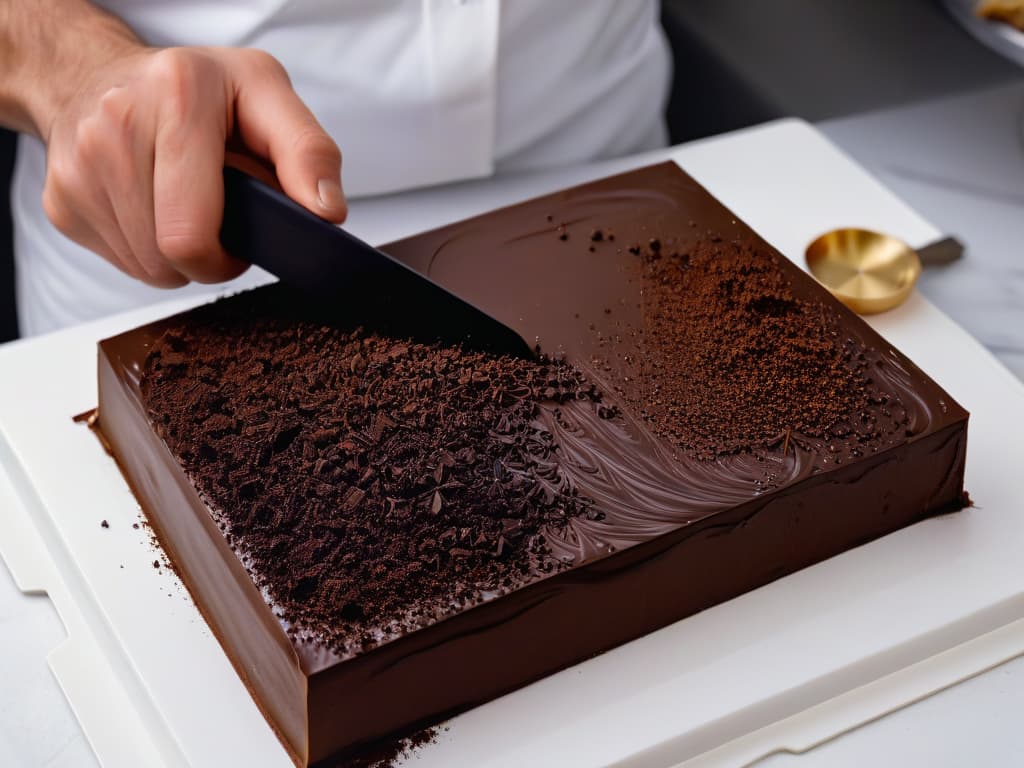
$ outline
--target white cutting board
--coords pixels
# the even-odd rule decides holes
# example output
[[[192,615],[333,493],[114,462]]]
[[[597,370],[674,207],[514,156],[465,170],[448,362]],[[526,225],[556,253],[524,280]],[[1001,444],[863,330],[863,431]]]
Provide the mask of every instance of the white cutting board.
[[[906,305],[871,322],[972,412],[966,483],[978,507],[921,523],[766,586],[460,716],[412,762],[418,768],[506,768],[530,766],[665,768],[683,763],[743,763],[781,749],[797,751],[1024,651],[1024,524],[1015,475],[1024,464],[1024,444],[1009,430],[1024,427],[1024,387],[944,315],[916,294]],[[50,662],[103,766],[287,766],[289,762],[187,596],[167,572],[157,573],[145,533],[131,528],[139,509],[113,463],[86,429],[71,423],[70,416],[95,405],[95,341],[185,306],[180,301],[0,348],[0,468],[0,550],[22,588],[49,592],[69,631],[69,639],[51,654]],[[627,160],[515,179],[481,182],[357,203],[349,227],[378,243],[572,183],[672,157],[785,254],[800,261],[804,244],[825,229],[845,225],[871,226],[923,245],[938,233],[803,122],[786,121]]]

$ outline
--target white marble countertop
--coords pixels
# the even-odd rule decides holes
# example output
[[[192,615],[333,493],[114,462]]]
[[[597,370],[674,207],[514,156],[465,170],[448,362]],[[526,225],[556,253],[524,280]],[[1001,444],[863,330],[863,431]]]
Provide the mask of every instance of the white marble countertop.
[[[964,258],[958,264],[924,271],[918,289],[986,346],[997,358],[1020,378],[1024,379],[1024,81],[969,94],[825,122],[817,126],[832,140],[938,228],[959,238],[966,246]],[[1024,705],[1024,660],[1023,656],[840,737],[804,755],[776,755],[759,763],[766,768],[793,768],[813,764],[838,768],[877,764],[938,767],[1024,765],[1024,734],[1018,719]]]
[[[819,127],[833,140],[942,230],[958,236],[967,246],[966,258],[956,265],[925,273],[920,290],[986,345],[1004,364],[1024,379],[1024,161],[1024,135],[1021,131],[1024,84],[827,123]],[[775,755],[761,763],[769,766],[895,764],[910,766],[1008,765],[1024,763],[1024,733],[1010,714],[1024,706],[1024,659],[1015,660],[801,755]],[[0,567],[0,766],[86,768],[97,764],[63,695],[43,660],[46,650],[57,645],[65,632],[48,599],[26,597],[16,588],[5,566]]]
[[[969,94],[822,123],[817,127],[928,220],[947,233],[957,236],[966,246],[965,258],[949,267],[926,269],[918,283],[919,290],[987,347],[1020,378],[1024,379],[1024,81]]]

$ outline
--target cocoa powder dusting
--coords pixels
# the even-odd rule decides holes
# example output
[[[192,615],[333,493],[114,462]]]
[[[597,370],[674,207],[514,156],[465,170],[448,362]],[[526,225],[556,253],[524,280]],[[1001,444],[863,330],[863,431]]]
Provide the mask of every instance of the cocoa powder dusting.
[[[142,373],[141,391],[152,422],[207,501],[228,540],[295,639],[325,644],[340,655],[348,655],[566,566],[551,557],[543,533],[576,517],[601,518],[591,502],[578,496],[557,468],[553,438],[537,419],[539,403],[558,404],[571,399],[600,400],[600,394],[577,370],[562,362],[515,359],[379,337],[360,330],[345,331],[246,305],[248,312],[214,306],[169,329],[152,348]]]
[[[865,350],[841,333],[842,321],[833,306],[795,296],[775,254],[749,241],[726,241],[714,233],[685,249],[653,238],[644,246],[635,243],[628,251],[641,258],[644,290],[643,333],[633,333],[629,343],[641,352],[604,368],[617,394],[658,434],[687,455],[701,459],[769,447],[789,449],[791,440],[814,438],[822,442],[837,441],[854,457],[868,444],[876,446],[905,440],[906,412],[893,394],[881,390],[872,379],[871,368],[878,363],[878,350]]]

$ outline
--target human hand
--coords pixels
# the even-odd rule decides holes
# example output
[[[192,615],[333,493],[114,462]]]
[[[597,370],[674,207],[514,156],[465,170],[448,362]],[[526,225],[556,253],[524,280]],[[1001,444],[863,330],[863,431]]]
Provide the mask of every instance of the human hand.
[[[53,224],[69,238],[90,249],[133,277],[158,287],[177,287],[191,280],[208,284],[236,277],[249,266],[226,253],[218,240],[223,213],[223,177],[226,147],[271,164],[284,192],[315,214],[339,224],[348,213],[340,181],[341,152],[293,90],[283,67],[268,54],[248,48],[148,48],[141,45],[126,46],[81,77],[66,97],[35,113],[35,122],[47,146],[47,172],[42,205]]]

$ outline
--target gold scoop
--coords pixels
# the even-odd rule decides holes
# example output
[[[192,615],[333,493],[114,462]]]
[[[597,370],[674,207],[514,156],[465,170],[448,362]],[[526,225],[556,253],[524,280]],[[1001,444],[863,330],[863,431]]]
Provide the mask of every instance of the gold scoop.
[[[864,229],[845,228],[830,231],[816,238],[806,249],[806,260],[811,274],[846,306],[861,315],[884,312],[903,303],[909,295],[921,272],[922,266],[943,265],[958,260],[963,252],[963,245],[955,238],[947,237],[915,250],[895,237]]]

